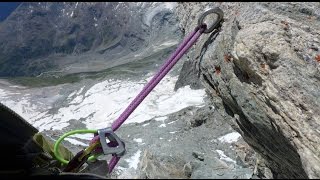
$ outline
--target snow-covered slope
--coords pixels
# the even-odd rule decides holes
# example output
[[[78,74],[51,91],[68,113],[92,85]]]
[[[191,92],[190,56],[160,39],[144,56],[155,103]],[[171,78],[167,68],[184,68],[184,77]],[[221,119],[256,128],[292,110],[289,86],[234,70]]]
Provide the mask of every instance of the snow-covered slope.
[[[11,89],[5,88],[0,89],[0,101],[14,110],[29,122],[41,131],[46,130],[60,130],[70,125],[71,119],[85,124],[86,128],[93,129],[108,127],[123,112],[126,107],[142,89],[147,82],[152,77],[150,72],[146,77],[142,77],[140,81],[135,81],[115,79],[107,79],[101,82],[97,82],[91,86],[80,82],[78,89],[69,92],[69,94],[60,94],[65,86],[61,85],[51,87],[51,94],[43,94],[47,93],[48,88],[18,89],[13,86]],[[157,117],[163,117],[171,113],[176,112],[188,106],[200,106],[204,103],[203,99],[206,95],[203,89],[197,90],[192,90],[188,85],[175,92],[174,87],[178,77],[166,76],[141,104],[128,119],[126,123],[142,122]],[[40,101],[40,94],[43,98],[47,98],[46,102],[37,101],[37,97]],[[66,102],[62,105],[58,106],[57,100]]]

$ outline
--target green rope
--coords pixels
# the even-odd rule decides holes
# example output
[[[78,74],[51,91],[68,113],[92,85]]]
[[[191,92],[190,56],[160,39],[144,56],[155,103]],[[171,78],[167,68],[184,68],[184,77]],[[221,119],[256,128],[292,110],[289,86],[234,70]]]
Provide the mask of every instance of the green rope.
[[[87,160],[92,162],[96,160],[97,158],[98,157],[104,153],[100,153],[98,154],[94,154],[88,158],[89,159]]]
[[[62,163],[64,164],[68,164],[70,162],[66,160],[62,157],[61,156],[59,151],[59,147],[61,143],[66,137],[76,134],[80,134],[93,133],[97,133],[97,130],[90,130],[86,129],[83,129],[79,130],[74,130],[66,133],[61,136],[56,142],[54,146],[54,154],[57,159],[58,160]],[[91,161],[96,159],[98,155],[92,155],[94,156],[90,156],[89,159]]]

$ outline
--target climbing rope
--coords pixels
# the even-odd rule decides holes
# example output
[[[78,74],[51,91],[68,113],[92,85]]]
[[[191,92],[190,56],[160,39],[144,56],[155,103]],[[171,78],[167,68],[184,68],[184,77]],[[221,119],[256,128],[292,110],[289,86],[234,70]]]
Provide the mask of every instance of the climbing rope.
[[[207,11],[201,15],[198,21],[198,26],[187,36],[176,50],[168,59],[162,66],[154,76],[145,86],[142,90],[129,105],[114,123],[108,128],[97,130],[77,130],[69,132],[60,137],[55,144],[54,149],[54,153],[56,157],[61,163],[68,164],[65,171],[69,172],[79,168],[85,161],[89,160],[93,160],[97,158],[100,154],[112,154],[112,158],[109,163],[108,172],[111,173],[117,163],[120,159],[125,153],[125,145],[123,141],[114,133],[124,122],[154,88],[162,79],[172,68],[178,61],[190,48],[197,40],[203,33],[217,33],[217,29],[221,24],[223,18],[223,14],[222,10],[218,8],[214,8]],[[62,158],[59,153],[58,150],[59,145],[64,138],[77,133],[93,133],[95,134],[94,138],[90,141],[90,145],[86,149],[79,152],[70,162]],[[212,25],[208,28],[206,23],[204,23],[204,19],[210,14],[216,14],[217,18]],[[106,137],[110,141],[106,143]]]

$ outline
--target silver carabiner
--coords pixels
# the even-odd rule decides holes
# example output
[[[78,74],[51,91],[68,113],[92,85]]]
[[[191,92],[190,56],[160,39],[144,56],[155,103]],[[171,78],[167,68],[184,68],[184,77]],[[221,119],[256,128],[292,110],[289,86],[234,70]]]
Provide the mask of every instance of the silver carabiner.
[[[216,14],[218,16],[216,20],[213,25],[209,28],[207,28],[202,32],[205,33],[210,33],[220,25],[220,23],[223,19],[223,15],[224,15],[222,10],[220,8],[216,7],[217,8],[211,9],[203,13],[198,20],[198,27],[199,27],[205,24],[203,21],[204,21],[204,18],[208,15],[212,13]]]

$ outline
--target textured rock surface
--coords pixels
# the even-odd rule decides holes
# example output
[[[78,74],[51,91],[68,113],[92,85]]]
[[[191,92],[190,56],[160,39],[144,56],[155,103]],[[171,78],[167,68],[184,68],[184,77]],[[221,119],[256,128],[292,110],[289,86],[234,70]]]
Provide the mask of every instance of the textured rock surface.
[[[226,178],[230,179],[239,178],[249,178],[253,175],[256,155],[252,149],[248,145],[217,112],[213,110],[213,105],[208,105],[201,107],[188,107],[165,117],[158,117],[141,123],[131,124],[125,124],[117,131],[117,135],[123,139],[126,144],[127,153],[121,159],[118,164],[115,171],[111,174],[111,178],[124,179],[133,178],[150,179],[165,178],[169,179],[176,178],[192,178],[196,179],[203,178],[209,179],[216,178]],[[83,148],[81,145],[77,146],[71,144],[66,140],[63,144],[75,153]],[[51,138],[57,138],[65,131],[45,131]],[[99,164],[94,167],[88,168],[99,174],[105,171]],[[236,134],[236,136],[228,141],[221,140],[221,138],[231,134]],[[107,159],[111,156],[102,156],[101,158]]]
[[[225,21],[219,34],[214,42],[205,46],[206,42],[210,42],[210,34],[204,34],[193,48],[189,54],[190,60],[196,62],[196,67],[200,72],[203,84],[211,96],[215,106],[225,120],[231,123],[234,128],[240,132],[245,140],[261,155],[272,172],[274,178],[320,178],[320,83],[320,3],[316,2],[299,3],[295,2],[287,3],[179,3],[177,12],[181,27],[187,34],[193,30],[196,25],[198,16],[207,8],[219,6],[225,12]]]
[[[175,85],[175,87],[174,89],[176,90],[187,85],[190,85],[190,88],[193,89],[198,89],[203,88],[203,87],[197,75],[197,71],[196,70],[193,66],[192,62],[190,61],[185,61],[183,64],[181,71],[181,72],[179,75],[178,80]],[[183,62],[183,59],[182,60]]]
[[[223,121],[222,117],[217,112],[213,110],[212,106],[206,106],[201,108],[189,107],[184,109],[176,113],[171,114],[166,120],[158,122],[150,121],[148,125],[144,129],[144,133],[150,136],[145,140],[153,142],[147,142],[142,154],[138,170],[139,178],[155,179],[160,178],[187,178],[198,179],[227,178],[231,179],[236,177],[249,179],[253,173],[253,164],[249,159],[255,159],[255,154],[248,153],[253,150],[249,148],[243,153],[251,157],[244,160],[242,164],[234,159],[240,158],[239,152],[241,148],[236,144],[247,144],[240,138],[232,142],[223,142],[219,140],[220,137],[233,132],[232,128],[228,123]],[[138,135],[130,126],[122,132]],[[159,130],[155,127],[164,127]]]

